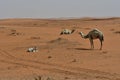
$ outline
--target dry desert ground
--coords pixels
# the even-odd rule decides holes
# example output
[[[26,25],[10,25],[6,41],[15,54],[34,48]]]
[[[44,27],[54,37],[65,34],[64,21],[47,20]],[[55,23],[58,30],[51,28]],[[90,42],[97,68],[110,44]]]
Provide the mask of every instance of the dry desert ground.
[[[0,22],[0,80],[120,80],[120,18],[83,18],[79,19],[1,19]],[[98,39],[94,40],[94,44],[95,46],[94,50],[90,50],[90,44],[89,39],[84,39],[77,33],[81,31],[86,34],[93,28],[97,28],[103,32],[104,36],[103,49],[99,51],[100,43]],[[73,29],[77,30],[72,34],[68,35],[60,35],[61,30],[66,28],[69,29]],[[38,50],[38,52],[27,52],[28,48],[36,46]]]

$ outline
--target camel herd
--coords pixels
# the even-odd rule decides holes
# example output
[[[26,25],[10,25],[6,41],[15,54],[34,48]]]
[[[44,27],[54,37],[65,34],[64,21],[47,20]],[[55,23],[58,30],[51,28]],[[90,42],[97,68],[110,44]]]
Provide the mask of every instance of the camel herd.
[[[102,42],[104,41],[104,37],[102,32],[96,28],[92,29],[91,31],[89,31],[87,35],[83,34],[83,32],[78,32],[79,35],[81,35],[81,37],[85,39],[89,39],[90,41],[91,46],[91,50],[94,49],[94,44],[93,40],[95,39],[99,39],[100,43],[101,43],[100,50],[102,50],[102,47],[103,43]],[[75,29],[69,30],[71,29],[63,29],[60,33],[60,35],[65,35],[63,34],[67,35],[71,34],[75,32]],[[27,52],[38,52],[38,51],[37,47],[32,47],[28,48]]]
[[[91,31],[88,31],[90,32],[86,35],[81,32],[78,33],[80,34],[82,38],[87,39],[91,40],[90,41],[91,47],[91,49],[94,49],[94,45],[93,40],[95,39],[99,39],[101,44],[100,50],[102,50],[102,44],[103,46],[102,42],[104,41],[104,37],[102,32],[96,28],[92,29]],[[72,30],[68,29],[63,29],[60,34],[60,35],[67,34],[68,35],[73,33],[74,31],[75,33],[75,29]]]

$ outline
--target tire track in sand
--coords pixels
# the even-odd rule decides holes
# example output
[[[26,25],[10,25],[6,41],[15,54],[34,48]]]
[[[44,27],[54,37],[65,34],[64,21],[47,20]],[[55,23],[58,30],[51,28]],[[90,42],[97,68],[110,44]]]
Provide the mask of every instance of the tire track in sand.
[[[0,55],[1,53],[2,57],[7,58],[7,60],[3,59],[0,59],[0,63],[1,62],[9,64],[12,64],[22,66],[24,66],[36,69],[50,71],[48,72],[55,73],[68,75],[72,75],[76,77],[84,78],[88,77],[87,78],[99,79],[106,80],[120,80],[120,75],[118,74],[113,74],[105,72],[99,71],[100,70],[95,70],[80,68],[72,67],[64,66],[57,64],[48,63],[37,61],[25,59],[18,58],[12,55],[4,50],[0,49]]]

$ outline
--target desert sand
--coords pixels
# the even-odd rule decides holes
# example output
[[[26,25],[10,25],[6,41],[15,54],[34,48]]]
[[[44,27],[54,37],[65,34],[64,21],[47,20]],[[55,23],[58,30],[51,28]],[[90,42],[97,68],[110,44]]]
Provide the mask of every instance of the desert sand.
[[[120,18],[83,18],[79,19],[1,19],[0,22],[0,80],[120,80]],[[103,32],[104,36],[103,49],[99,51],[100,45],[100,41],[96,39],[94,42],[95,47],[93,51],[90,48],[90,44],[89,39],[84,39],[77,33],[81,31],[86,34],[93,28],[97,28]],[[76,30],[73,34],[67,35],[60,35],[61,30],[66,28],[71,29],[76,29]],[[35,46],[38,48],[38,52],[27,52],[27,49]]]

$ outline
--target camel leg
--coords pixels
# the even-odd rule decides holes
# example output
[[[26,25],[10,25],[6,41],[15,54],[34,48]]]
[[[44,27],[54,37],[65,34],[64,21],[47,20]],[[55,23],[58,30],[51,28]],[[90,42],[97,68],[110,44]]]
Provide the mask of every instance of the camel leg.
[[[92,50],[94,48],[93,39],[88,39],[90,40],[91,48]]]
[[[93,48],[94,50],[94,43],[92,39]]]
[[[99,37],[100,45],[101,43],[100,50],[102,50],[102,41]]]
[[[101,42],[100,40],[101,44],[100,50],[102,50],[102,40]]]

